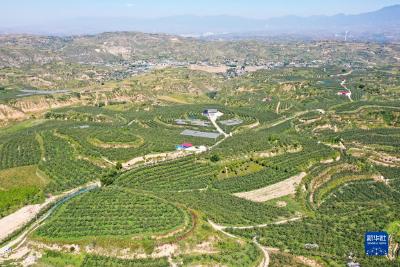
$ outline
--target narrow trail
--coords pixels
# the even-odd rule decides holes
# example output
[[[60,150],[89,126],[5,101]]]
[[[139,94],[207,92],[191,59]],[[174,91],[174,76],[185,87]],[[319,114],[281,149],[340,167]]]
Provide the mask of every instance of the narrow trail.
[[[220,231],[222,230],[222,231],[226,229],[235,229],[242,230],[260,228],[264,228],[273,225],[280,225],[300,220],[304,217],[296,217],[279,221],[271,223],[261,224],[257,225],[241,226],[227,226],[219,225],[209,220],[208,222],[216,229]]]
[[[279,114],[281,102],[279,100],[279,104],[278,102],[276,109],[276,114]]]
[[[298,117],[313,111],[314,110],[309,110],[305,111],[299,112],[291,116],[280,120],[273,123],[259,128],[260,129],[266,129],[271,128],[277,126],[286,122],[294,119]]]
[[[253,243],[262,251],[264,255],[264,259],[263,260],[259,265],[259,267],[268,267],[270,263],[270,258],[269,253],[266,247],[265,247],[258,243],[257,239],[255,236],[253,239]]]
[[[270,257],[267,248],[258,243],[258,242],[255,236],[252,241],[262,252],[264,256],[262,261],[261,262],[258,267],[268,267],[270,262]],[[208,220],[208,222],[212,227],[214,230],[218,231],[231,238],[236,239],[241,239],[241,238],[225,231],[224,229],[228,228],[229,227],[222,226],[215,223],[210,220]]]
[[[230,233],[225,230],[228,229],[241,229],[239,230],[247,229],[264,228],[273,225],[278,225],[285,224],[290,222],[297,221],[302,219],[302,217],[294,217],[296,218],[287,219],[280,221],[272,223],[258,225],[242,226],[226,226],[220,225],[215,223],[210,220],[208,220],[208,222],[214,230],[218,231],[231,238],[237,239],[241,239],[241,238]],[[263,253],[264,254],[264,258],[262,262],[260,263],[259,267],[268,267],[270,263],[270,258],[269,253],[267,247],[263,246],[259,243],[258,242],[256,237],[254,237],[252,241]]]
[[[342,77],[351,75],[354,71],[355,70],[350,70],[350,71],[346,73],[342,73],[335,75],[338,77]]]

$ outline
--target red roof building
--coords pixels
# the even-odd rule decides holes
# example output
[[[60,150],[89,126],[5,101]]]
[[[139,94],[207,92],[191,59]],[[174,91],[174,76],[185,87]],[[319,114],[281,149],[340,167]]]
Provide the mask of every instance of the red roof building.
[[[185,143],[181,145],[183,148],[188,148],[193,147],[193,144],[189,143]]]
[[[351,94],[351,92],[347,91],[341,91],[337,94],[341,95],[345,95],[346,96]]]

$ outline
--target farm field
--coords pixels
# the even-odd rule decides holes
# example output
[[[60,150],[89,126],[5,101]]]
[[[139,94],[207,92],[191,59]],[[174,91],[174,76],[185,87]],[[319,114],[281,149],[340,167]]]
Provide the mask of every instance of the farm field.
[[[94,236],[100,237],[107,236],[127,237],[137,235],[162,234],[170,230],[172,231],[188,222],[190,216],[176,207],[157,199],[127,191],[110,188],[110,189],[91,192],[76,198],[61,208],[45,226],[37,230],[37,236],[58,239],[76,239]],[[131,220],[131,224],[126,222]]]
[[[133,74],[126,71],[144,62],[113,61],[118,55],[105,57],[103,49],[95,56],[91,55],[92,43],[83,43],[80,49],[94,58],[103,57],[104,62],[95,64],[49,63],[26,72],[43,76],[36,89],[54,90],[43,82],[45,78],[55,85],[61,85],[64,78],[69,91],[53,94],[17,97],[16,93],[30,81],[18,67],[0,69],[0,109],[0,220],[14,218],[23,207],[46,203],[30,222],[0,241],[0,266],[20,266],[30,262],[32,266],[219,266],[239,267],[274,266],[358,266],[399,266],[400,230],[400,87],[399,64],[392,59],[400,51],[396,45],[330,42],[293,43],[289,40],[281,44],[257,41],[229,43],[228,48],[238,53],[215,55],[211,48],[206,56],[211,62],[201,61],[190,54],[180,55],[179,62],[170,65],[156,58],[145,71]],[[385,257],[367,257],[364,252],[364,234],[368,231],[387,231],[391,237],[390,253]],[[247,54],[245,61],[229,61],[251,47],[261,55]],[[340,95],[345,86],[352,92],[351,97]],[[210,69],[226,69],[226,73],[205,71]],[[86,80],[81,80],[77,72],[85,73]],[[189,67],[198,64],[205,68]],[[279,60],[282,64],[267,62]]]

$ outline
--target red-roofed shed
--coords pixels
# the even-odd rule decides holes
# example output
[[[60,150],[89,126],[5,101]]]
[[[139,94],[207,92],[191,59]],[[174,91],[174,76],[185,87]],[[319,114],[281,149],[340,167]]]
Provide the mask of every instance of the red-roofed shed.
[[[183,149],[184,148],[188,148],[193,147],[193,144],[189,143],[186,143],[182,144]]]

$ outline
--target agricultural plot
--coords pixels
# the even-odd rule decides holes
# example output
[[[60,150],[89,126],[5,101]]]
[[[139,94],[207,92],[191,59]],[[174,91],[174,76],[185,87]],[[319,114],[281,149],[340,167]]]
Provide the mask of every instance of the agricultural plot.
[[[234,193],[245,192],[261,188],[285,180],[298,173],[298,170],[294,169],[281,171],[270,168],[266,168],[261,171],[253,174],[241,176],[233,177],[231,178],[213,182],[213,187],[219,190]]]
[[[334,108],[335,111],[340,114],[341,113],[345,113],[356,112],[360,109],[364,108],[365,107],[381,107],[388,108],[399,109],[400,103],[399,101],[386,101],[382,102],[378,101],[357,101],[359,102],[354,102],[345,104],[335,107]]]
[[[35,236],[49,239],[64,240],[79,239],[105,236],[116,237],[124,239],[130,237],[138,235],[142,237],[149,235],[165,234],[173,231],[185,226],[189,219],[187,213],[171,204],[157,198],[117,188],[106,188],[90,192],[73,199],[59,209],[53,217],[35,233]]]
[[[358,181],[365,180],[373,181],[374,174],[365,172],[357,173],[352,172],[348,171],[341,172],[338,170],[339,172],[331,176],[329,181],[328,181],[316,189],[312,196],[314,202],[319,205],[327,200],[330,196],[335,195],[335,189],[339,188],[342,186],[346,186],[350,184]]]
[[[48,119],[57,120],[64,120],[82,122],[102,122],[125,123],[128,119],[121,115],[121,113],[113,111],[112,110],[103,108],[90,106],[83,106],[81,107],[68,108],[70,107],[56,109],[48,113],[44,116]]]
[[[306,267],[308,266],[304,260],[302,261],[298,259],[296,259],[296,256],[290,255],[292,254],[277,252],[272,252],[274,253],[270,253],[270,266],[273,267],[289,266],[294,267]]]
[[[267,151],[275,147],[282,147],[298,143],[297,141],[287,137],[286,132],[292,130],[292,126],[290,121],[288,121],[271,128],[262,129],[246,130],[240,132],[233,137],[226,140],[213,150],[214,152],[219,155],[223,158],[227,157],[227,158],[248,156],[255,152],[260,152]]]
[[[43,190],[48,182],[46,178],[36,175],[37,170],[37,166],[24,166],[0,171],[0,218],[16,210],[24,205],[41,202],[44,198]]]
[[[132,260],[122,259],[107,257],[92,255],[87,255],[80,266],[85,267],[97,266],[130,267],[169,267],[170,265],[167,258],[153,259],[142,259]]]
[[[207,215],[208,218],[217,223],[225,225],[244,225],[261,224],[276,221],[281,218],[294,216],[294,213],[277,207],[272,205],[260,203],[254,203],[231,195],[226,193],[213,190],[208,190],[200,192],[198,191],[192,192],[175,193],[171,195],[167,194],[163,194],[164,197],[168,199],[182,204],[192,209],[198,210]]]
[[[386,179],[390,180],[391,181],[396,180],[400,180],[400,168],[395,168],[379,166],[375,166],[375,167],[380,174]]]
[[[364,130],[358,129],[345,131],[339,134],[336,134],[336,138],[340,138],[344,140],[344,142],[358,142],[365,145],[374,145],[374,144],[382,146],[392,147],[396,150],[399,150],[400,144],[400,130],[397,128],[383,128],[379,129],[372,129]]]
[[[399,208],[398,201],[394,201],[398,193],[382,188],[384,185],[364,183],[350,185],[338,190],[335,197],[325,202],[317,212],[315,218],[307,218],[297,222],[292,222],[285,225],[276,225],[265,228],[250,230],[230,230],[233,234],[245,236],[249,238],[256,236],[260,237],[260,243],[287,251],[291,254],[317,258],[325,264],[329,265],[337,263],[345,265],[351,252],[357,257],[358,262],[363,265],[372,266],[389,266],[384,258],[374,258],[365,256],[363,244],[364,233],[370,229],[384,229],[390,222],[396,218],[395,210]],[[370,209],[375,205],[379,205],[381,209]],[[389,204],[383,206],[379,204],[384,202]],[[366,194],[372,190],[371,194]],[[381,218],[376,221],[375,218]]]
[[[52,179],[45,190],[49,192],[59,192],[79,186],[89,181],[97,179],[101,176],[102,170],[88,161],[81,158],[74,149],[70,142],[58,136],[55,136],[54,132],[47,131],[47,132],[40,133],[44,141],[44,150],[45,157],[39,164],[39,168]]]
[[[0,142],[0,170],[3,169],[12,168],[20,166],[24,166],[33,165],[38,163],[40,159],[40,149],[39,144],[35,138],[35,132],[25,132],[6,136]]]
[[[100,158],[105,157],[112,161],[125,161],[143,155],[154,153],[161,153],[175,150],[175,146],[182,143],[189,142],[195,145],[212,145],[214,140],[185,136],[180,135],[179,129],[166,129],[160,125],[151,128],[131,127],[122,128],[117,126],[94,125],[92,127],[81,129],[73,127],[65,128],[60,128],[59,132],[71,138],[80,145],[80,153],[91,157]],[[112,137],[110,134],[112,131]]]
[[[84,128],[76,127],[67,127],[59,128],[58,131],[62,134],[69,137],[80,145],[79,147],[81,154],[97,158],[106,157],[110,160],[115,161],[122,161],[127,160],[135,156],[137,150],[140,150],[145,144],[144,138],[130,129],[112,125],[90,124],[89,127]]]
[[[339,169],[333,172],[329,180],[323,182],[322,187],[317,189],[313,198],[308,194],[303,197],[304,192],[298,192],[297,201],[304,202],[303,207],[311,208],[314,215],[297,222],[292,222],[286,225],[274,225],[270,227],[250,230],[230,230],[232,233],[250,238],[254,236],[260,237],[260,243],[266,245],[278,248],[291,254],[314,258],[326,265],[330,265],[339,263],[344,264],[348,261],[347,255],[353,254],[361,264],[371,266],[381,266],[385,264],[383,259],[365,257],[362,244],[363,233],[369,229],[386,229],[391,221],[398,220],[395,210],[399,208],[399,192],[396,188],[396,180],[390,180],[388,185],[382,181],[378,182],[372,180],[376,169],[390,178],[396,177],[397,169],[378,166],[372,169],[373,173],[366,172],[366,170],[371,171],[369,165],[365,165],[350,157],[341,159],[348,163],[349,171],[342,163],[320,164],[313,168],[304,181],[304,189],[313,190],[313,183],[320,183],[316,180],[323,173],[329,174],[325,171],[335,166]],[[310,206],[309,200],[323,198],[319,206]],[[385,205],[384,209],[371,209],[371,207],[377,206],[381,207]],[[285,239],[277,238],[285,235]],[[381,220],[375,220],[378,216]]]
[[[196,190],[206,188],[212,180],[216,172],[216,168],[207,163],[197,162],[195,158],[189,157],[184,159],[160,164],[153,167],[146,167],[130,171],[120,176],[117,181],[116,184],[127,187],[150,191],[169,191],[173,192],[185,190]]]
[[[327,204],[322,208],[328,208],[332,205],[332,202],[339,205],[351,202],[357,203],[378,201],[395,203],[400,197],[400,192],[393,189],[389,187],[382,183],[378,183],[371,181],[357,181],[346,184],[348,185],[338,188],[331,193],[326,201]]]
[[[400,168],[391,168],[372,160],[370,152],[398,157],[400,134],[398,127],[399,103],[396,99],[398,80],[395,69],[356,70],[347,76],[347,84],[353,93],[353,102],[337,95],[341,81],[348,70],[348,62],[340,60],[340,65],[309,68],[285,66],[254,72],[231,78],[171,68],[121,81],[106,82],[98,100],[90,94],[81,94],[86,105],[49,110],[46,114],[34,114],[41,120],[12,125],[0,133],[0,218],[26,204],[42,202],[46,194],[57,194],[100,179],[103,187],[75,197],[57,207],[52,215],[28,236],[28,243],[43,254],[36,264],[43,266],[169,266],[173,263],[185,266],[259,266],[263,256],[260,249],[253,242],[255,235],[262,246],[277,248],[270,255],[270,266],[304,266],[315,260],[322,266],[341,266],[347,263],[349,254],[353,253],[362,266],[395,266],[399,261],[364,257],[363,238],[364,231],[386,230],[399,240]],[[225,133],[233,133],[223,140],[218,134],[206,138],[205,133],[215,133],[215,128],[201,111],[213,108],[225,113],[216,121]],[[176,150],[176,146],[185,143],[208,146],[208,150],[193,156]],[[41,243],[61,247],[59,252],[40,249]],[[347,57],[352,57],[347,44],[335,44]],[[275,59],[287,47],[271,45]],[[294,53],[293,57],[312,57],[315,48],[311,47],[308,53]],[[209,221],[217,223],[226,231],[235,234],[235,239],[211,225]],[[376,84],[383,77],[391,80],[391,86]],[[127,100],[113,100],[113,95]],[[352,67],[360,66],[360,62],[353,62]],[[143,99],[136,103],[135,95]],[[341,142],[346,148],[339,148]]]
[[[222,264],[225,266],[256,266],[256,263],[261,262],[262,258],[255,244],[251,243],[240,244],[239,242],[231,242],[227,244],[223,243],[219,244],[219,248],[220,252],[216,254],[202,255],[197,255],[183,256],[179,257],[185,266],[202,265],[216,266],[217,265]]]
[[[297,186],[301,183],[302,180],[306,175],[305,171],[299,174],[292,177],[288,179],[274,184],[266,187],[251,191],[234,194],[235,196],[249,200],[255,202],[265,202],[274,199],[282,197],[296,193]]]
[[[54,267],[63,266],[84,267],[103,266],[126,267],[124,266],[133,267],[166,267],[170,266],[168,261],[166,258],[152,259],[122,259],[110,257],[95,255],[81,255],[71,254],[60,252],[48,250],[44,254],[40,259],[38,264],[40,267],[41,265]]]
[[[301,143],[304,149],[301,152],[286,154],[270,158],[258,160],[264,168],[262,171],[251,174],[213,182],[213,186],[217,189],[234,193],[251,191],[271,185],[280,182],[300,173],[301,172],[307,170],[310,166],[323,160],[336,158],[336,152],[321,144],[313,144],[312,141],[305,140]]]

